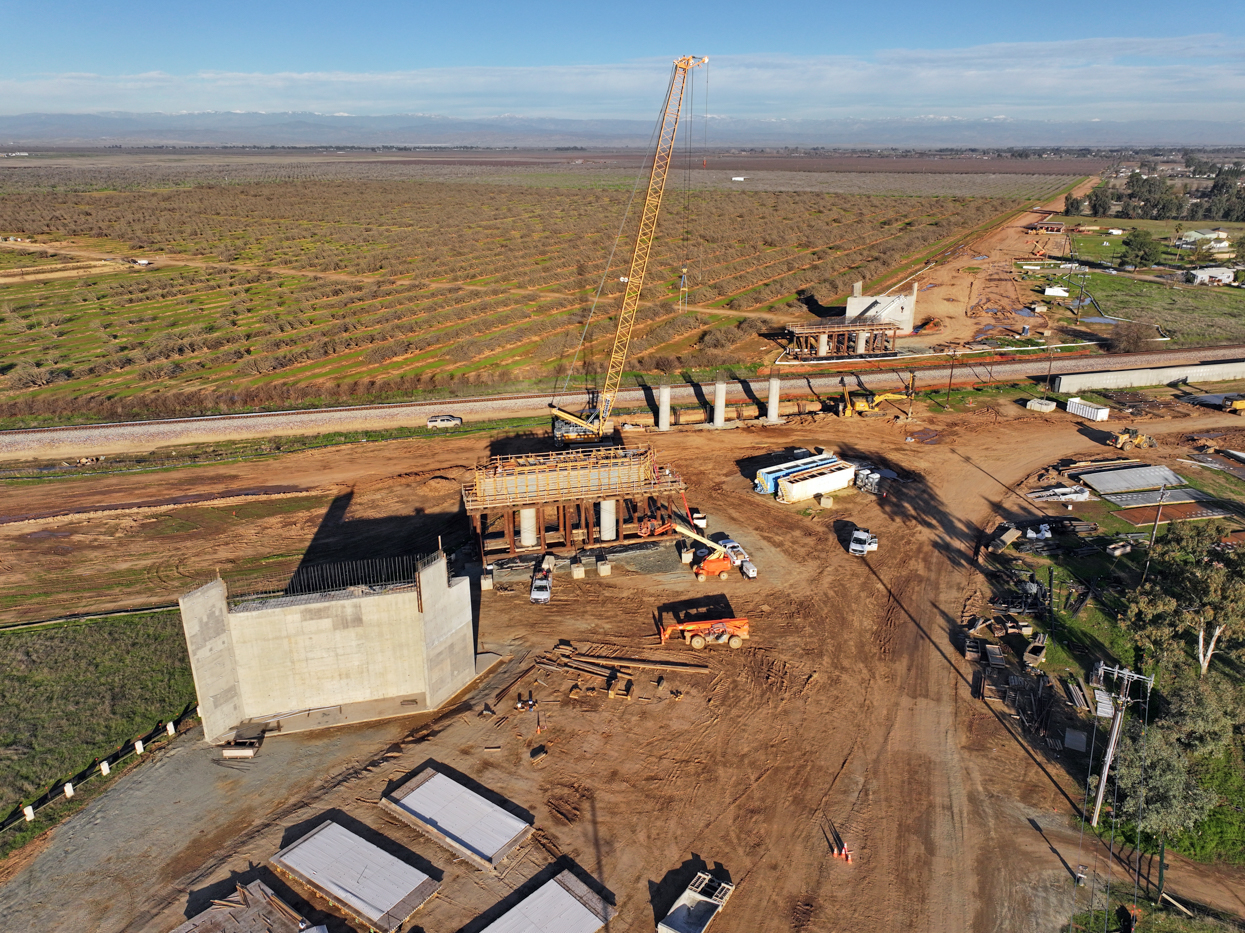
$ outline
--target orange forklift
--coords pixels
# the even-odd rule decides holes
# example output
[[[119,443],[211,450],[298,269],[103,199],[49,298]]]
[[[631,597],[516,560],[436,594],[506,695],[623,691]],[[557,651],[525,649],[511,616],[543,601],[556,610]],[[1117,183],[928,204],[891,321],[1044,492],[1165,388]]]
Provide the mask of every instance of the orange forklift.
[[[673,621],[660,623],[660,641],[664,646],[672,636],[679,635],[694,649],[699,650],[711,644],[726,645],[734,650],[740,648],[745,640],[749,638],[749,620],[745,618],[730,618],[728,619]]]

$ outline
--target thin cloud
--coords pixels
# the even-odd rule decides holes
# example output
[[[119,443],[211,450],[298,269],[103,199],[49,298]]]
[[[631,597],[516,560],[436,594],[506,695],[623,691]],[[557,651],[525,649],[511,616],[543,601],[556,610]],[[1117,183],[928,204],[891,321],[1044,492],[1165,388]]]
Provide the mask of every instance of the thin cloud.
[[[1218,35],[1155,38],[1098,38],[985,45],[958,49],[886,50],[868,57],[746,55],[711,58],[711,106],[714,114],[745,118],[812,119],[927,117],[1069,120],[1193,119],[1237,121],[1245,119],[1245,41]],[[442,68],[380,73],[324,72],[286,73],[201,72],[184,76],[157,72],[129,75],[55,74],[0,80],[0,105],[5,113],[64,112],[306,111],[363,114],[423,113],[469,118],[511,113],[535,117],[651,119],[670,63],[662,59],[603,65],[550,67]]]

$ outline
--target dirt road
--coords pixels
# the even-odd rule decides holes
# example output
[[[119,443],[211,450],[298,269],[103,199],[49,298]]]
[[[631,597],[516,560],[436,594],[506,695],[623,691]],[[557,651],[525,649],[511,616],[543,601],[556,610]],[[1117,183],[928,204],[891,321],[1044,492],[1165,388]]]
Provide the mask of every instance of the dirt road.
[[[659,439],[659,454],[688,480],[690,501],[745,546],[762,572],[759,580],[696,585],[671,552],[666,569],[642,575],[621,562],[611,578],[558,579],[550,606],[532,606],[519,585],[481,594],[480,643],[514,658],[433,730],[413,721],[322,734],[271,738],[254,765],[230,770],[191,737],[180,741],[178,755],[134,773],[53,833],[43,852],[0,890],[0,912],[20,929],[166,930],[238,881],[260,876],[283,892],[262,863],[283,844],[328,814],[392,838],[444,873],[442,892],[415,918],[427,930],[458,930],[558,857],[570,859],[610,891],[620,911],[610,933],[649,931],[698,867],[719,863],[739,886],[722,918],[723,930],[1054,931],[1067,922],[1074,904],[1065,861],[1106,874],[1109,863],[1095,843],[1073,848],[1070,820],[1081,798],[1059,763],[1017,735],[1001,709],[970,697],[970,669],[949,638],[982,579],[972,557],[979,527],[989,516],[1029,514],[1034,507],[1011,490],[1028,473],[1064,455],[1103,452],[1066,415],[1036,416],[1017,407],[997,422],[975,416],[927,417],[941,443],[907,444],[904,426],[831,420],[786,427],[676,433]],[[139,482],[149,495],[277,482],[356,488],[341,533],[383,517],[417,526],[445,495],[446,476],[488,452],[486,440],[405,441],[292,455],[279,461],[63,485],[78,503],[129,494]],[[522,683],[539,698],[545,731],[498,693],[541,651],[564,638],[599,654],[653,651],[653,612],[709,596],[753,621],[753,637],[743,650],[704,653],[712,674],[639,677],[631,701],[568,691],[569,681],[543,674]],[[430,758],[458,769],[533,813],[538,835],[496,875],[471,871],[426,839],[384,816],[373,801]],[[749,491],[748,460],[790,444],[818,445],[892,466],[914,479],[886,498],[842,496],[825,512],[782,506]],[[1168,875],[1174,895],[1238,911],[1242,874],[1179,867]],[[841,541],[853,523],[867,526],[881,537],[880,551],[863,560],[847,556]],[[164,536],[166,551],[219,547],[236,529],[212,537],[199,530]],[[831,820],[854,853],[852,865],[829,856],[826,836]],[[1198,429],[1238,420],[1209,413],[1192,419]],[[288,540],[317,533],[300,517]],[[121,537],[108,559],[125,560],[129,543]],[[21,491],[53,501],[49,485]],[[671,646],[662,655],[686,660],[687,650]],[[534,764],[530,752],[539,743],[549,754]]]

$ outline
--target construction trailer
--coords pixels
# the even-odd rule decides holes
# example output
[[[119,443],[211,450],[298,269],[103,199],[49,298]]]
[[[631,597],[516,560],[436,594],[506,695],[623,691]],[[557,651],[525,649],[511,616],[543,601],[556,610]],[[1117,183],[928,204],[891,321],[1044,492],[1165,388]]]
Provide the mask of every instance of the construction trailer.
[[[757,470],[753,488],[758,494],[772,495],[777,491],[779,479],[837,462],[837,456],[825,453],[793,460]]]
[[[675,537],[674,518],[679,515],[686,486],[676,472],[658,465],[653,447],[583,447],[541,454],[495,457],[477,468],[471,481],[463,486],[463,499],[483,561],[496,556],[571,550],[635,540],[649,541]]]
[[[854,465],[833,458],[833,462],[787,476],[779,478],[777,501],[788,504],[808,500],[820,495],[840,490],[853,485],[856,471]]]

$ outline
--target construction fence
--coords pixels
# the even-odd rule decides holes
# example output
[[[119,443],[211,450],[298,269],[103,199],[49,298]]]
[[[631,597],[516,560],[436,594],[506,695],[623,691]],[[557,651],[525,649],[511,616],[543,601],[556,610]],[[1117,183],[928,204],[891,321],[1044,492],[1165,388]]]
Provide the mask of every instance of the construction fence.
[[[160,721],[146,734],[128,741],[103,758],[98,758],[79,772],[65,779],[54,782],[51,787],[37,798],[24,804],[20,803],[6,816],[0,819],[0,833],[16,825],[25,825],[33,821],[39,811],[53,804],[71,800],[80,786],[92,778],[109,776],[118,763],[131,756],[140,756],[150,752],[157,744],[168,740],[189,729],[198,718],[197,701],[191,701],[179,716],[167,722]]]

